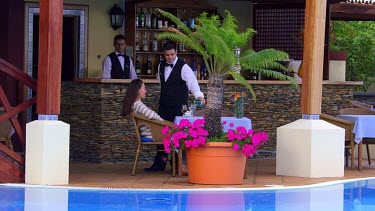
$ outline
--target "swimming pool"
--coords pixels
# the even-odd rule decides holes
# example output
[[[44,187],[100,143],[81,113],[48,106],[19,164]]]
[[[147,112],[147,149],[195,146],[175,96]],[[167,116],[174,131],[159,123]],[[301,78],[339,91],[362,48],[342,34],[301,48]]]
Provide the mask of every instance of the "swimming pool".
[[[244,211],[273,210],[290,211],[355,210],[375,210],[375,178],[365,179],[339,181],[307,186],[291,187],[275,187],[251,189],[209,189],[157,190],[113,189],[79,188],[23,185],[7,184],[0,185],[0,210],[50,210],[54,211],[63,210],[124,210],[128,211],[139,210],[157,210],[206,211],[210,210],[221,211]]]

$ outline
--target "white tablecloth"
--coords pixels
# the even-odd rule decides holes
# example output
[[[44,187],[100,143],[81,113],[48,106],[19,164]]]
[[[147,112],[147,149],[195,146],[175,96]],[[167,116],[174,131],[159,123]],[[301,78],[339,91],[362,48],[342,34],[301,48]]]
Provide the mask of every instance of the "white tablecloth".
[[[355,132],[355,141],[357,144],[361,143],[363,138],[365,137],[370,138],[375,138],[375,115],[339,115],[336,117],[350,121],[354,123],[355,123],[353,131],[354,134]]]
[[[222,124],[225,120],[226,122],[226,124],[224,126],[224,132],[227,132],[230,128],[230,123],[233,123],[233,128],[231,129],[234,129],[239,126],[243,126],[244,127],[248,130],[252,128],[252,126],[251,119],[250,119],[246,117],[241,118],[231,117],[221,117]],[[198,119],[203,119],[203,117],[201,116],[176,116],[174,122],[178,124],[182,119],[187,119],[191,122],[192,122]]]

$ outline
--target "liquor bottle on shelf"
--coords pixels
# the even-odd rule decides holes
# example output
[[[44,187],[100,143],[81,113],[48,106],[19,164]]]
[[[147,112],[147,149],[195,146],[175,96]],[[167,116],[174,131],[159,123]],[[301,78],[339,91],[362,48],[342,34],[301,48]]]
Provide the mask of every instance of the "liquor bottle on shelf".
[[[142,50],[145,52],[148,52],[148,45],[149,43],[147,37],[147,33],[145,30],[143,40],[142,42],[143,46]]]
[[[160,29],[163,25],[163,20],[160,14],[161,13],[157,13],[157,28],[159,28]]]
[[[136,21],[135,22],[136,28],[140,28],[139,24],[140,20],[139,22],[140,9],[141,8],[137,7],[136,17]]]
[[[151,28],[151,13],[149,9],[147,9],[145,16],[145,26],[148,30],[149,29]]]
[[[152,40],[152,49],[150,49],[154,52],[157,52],[158,50],[158,41],[156,37],[156,32],[154,32],[154,36]]]
[[[158,64],[160,64],[160,62],[164,61],[163,60],[163,56],[161,55],[159,55],[159,63]]]
[[[158,28],[157,25],[157,16],[154,9],[153,11],[152,9],[151,20],[151,28],[153,29],[157,29]]]
[[[198,62],[196,69],[197,73],[197,80],[201,80],[201,66]]]
[[[196,61],[196,58],[197,57],[193,56],[192,63],[191,67],[194,73],[195,77],[197,77]]]
[[[200,72],[200,80],[205,80],[205,78],[206,66],[204,62],[202,62],[202,64]]]
[[[138,51],[140,50],[139,42],[138,31],[136,31],[136,35],[135,46],[135,50]]]
[[[193,18],[193,13],[191,13],[191,16],[190,16],[188,24],[189,24],[188,26],[192,31],[194,29],[195,21],[194,16]]]
[[[135,70],[137,75],[140,75],[141,73],[141,65],[139,60],[139,56],[137,54],[136,56],[136,61]]]
[[[183,49],[183,44],[182,43],[178,43],[177,46],[177,48],[178,52],[182,53]]]
[[[144,28],[145,26],[145,15],[143,11],[143,8],[140,8],[140,12],[138,18],[139,24],[138,22],[138,27],[140,28]]]
[[[146,73],[147,71],[147,75],[151,75],[152,73],[152,67],[151,58],[149,54],[147,57],[147,69]]]
[[[161,46],[163,49],[164,44],[168,42],[168,40],[164,39],[162,41],[162,46]]]
[[[169,22],[168,19],[164,19],[163,22],[164,27],[168,27],[169,26]]]

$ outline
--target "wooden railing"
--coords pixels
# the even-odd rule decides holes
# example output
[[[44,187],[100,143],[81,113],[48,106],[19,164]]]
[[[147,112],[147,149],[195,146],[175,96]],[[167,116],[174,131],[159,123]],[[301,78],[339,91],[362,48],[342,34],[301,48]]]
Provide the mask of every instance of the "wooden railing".
[[[12,107],[11,106],[0,83],[0,104],[2,104],[4,108],[5,112],[4,114],[0,116],[0,122],[2,122],[9,119],[15,131],[18,136],[21,143],[20,144],[23,150],[25,150],[26,143],[25,140],[25,135],[19,122],[16,116],[21,112],[25,110],[29,107],[36,103],[36,95],[32,98],[19,104],[19,105]],[[22,84],[30,88],[35,92],[37,91],[37,81],[25,73],[21,70],[4,60],[0,58],[0,72],[3,72],[18,81]]]

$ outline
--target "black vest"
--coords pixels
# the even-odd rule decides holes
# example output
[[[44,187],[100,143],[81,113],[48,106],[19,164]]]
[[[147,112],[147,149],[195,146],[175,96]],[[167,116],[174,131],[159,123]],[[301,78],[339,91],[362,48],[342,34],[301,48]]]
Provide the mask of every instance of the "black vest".
[[[130,71],[130,59],[128,56],[124,55],[124,69],[122,69],[120,62],[117,55],[116,56],[115,52],[112,52],[112,53],[108,55],[110,57],[112,66],[111,73],[111,78],[114,79],[129,79]]]
[[[178,59],[169,77],[167,81],[165,81],[165,74],[164,76],[166,62],[162,61],[160,64],[159,77],[160,77],[161,89],[159,103],[160,105],[175,106],[180,106],[184,104],[187,104],[188,100],[188,88],[185,81],[181,79],[181,75],[182,67],[186,64],[183,61]]]

